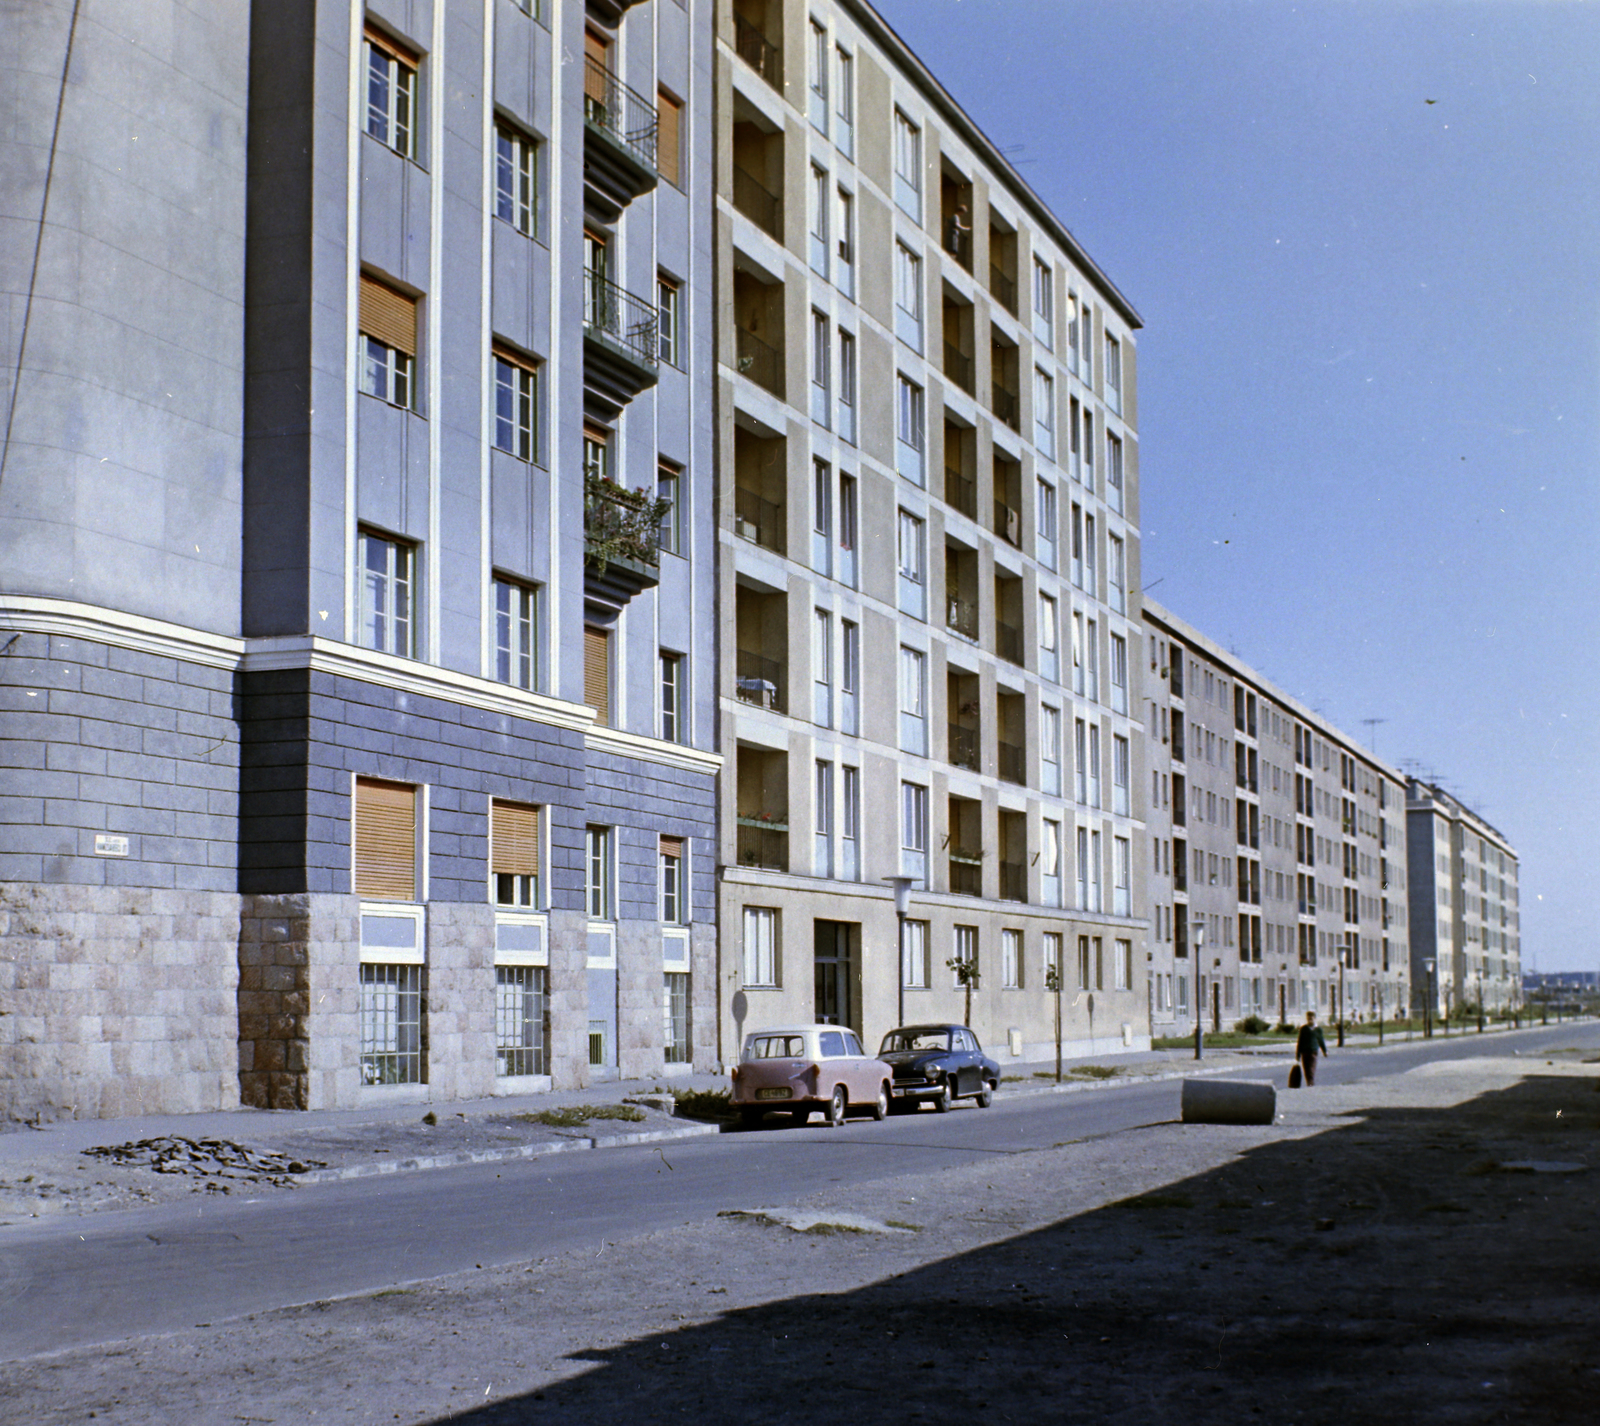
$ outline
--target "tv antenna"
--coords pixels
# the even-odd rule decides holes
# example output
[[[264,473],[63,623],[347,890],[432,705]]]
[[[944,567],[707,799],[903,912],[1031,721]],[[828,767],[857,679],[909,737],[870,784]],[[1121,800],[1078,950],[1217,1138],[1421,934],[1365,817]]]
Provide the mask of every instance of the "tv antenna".
[[[1374,730],[1376,726],[1388,722],[1388,718],[1376,717],[1369,717],[1358,720],[1368,727],[1369,735],[1369,750],[1375,754],[1375,734]]]

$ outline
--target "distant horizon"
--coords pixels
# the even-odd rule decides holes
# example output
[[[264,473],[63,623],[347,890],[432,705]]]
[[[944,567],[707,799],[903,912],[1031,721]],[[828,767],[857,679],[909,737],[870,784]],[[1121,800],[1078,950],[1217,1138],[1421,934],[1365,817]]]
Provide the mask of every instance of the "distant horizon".
[[[1584,912],[1600,851],[1600,691],[1593,663],[1567,630],[1584,611],[1600,611],[1600,178],[1592,156],[1600,127],[1600,6],[1435,0],[1401,7],[1188,0],[875,0],[876,7],[1137,308],[1142,578],[1159,602],[1388,763],[1442,787],[1501,832],[1518,853],[1523,969],[1600,968]]]

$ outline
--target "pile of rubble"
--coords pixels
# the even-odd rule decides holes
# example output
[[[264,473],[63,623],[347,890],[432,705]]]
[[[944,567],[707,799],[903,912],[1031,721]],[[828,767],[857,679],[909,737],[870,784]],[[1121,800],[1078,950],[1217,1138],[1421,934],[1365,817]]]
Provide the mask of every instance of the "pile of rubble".
[[[120,1145],[94,1147],[81,1151],[86,1156],[108,1160],[117,1166],[148,1166],[158,1173],[189,1175],[213,1181],[207,1187],[225,1188],[224,1179],[284,1186],[292,1183],[296,1176],[327,1166],[324,1161],[294,1158],[281,1152],[255,1150],[235,1142],[215,1138],[191,1139],[180,1136],[162,1136]]]

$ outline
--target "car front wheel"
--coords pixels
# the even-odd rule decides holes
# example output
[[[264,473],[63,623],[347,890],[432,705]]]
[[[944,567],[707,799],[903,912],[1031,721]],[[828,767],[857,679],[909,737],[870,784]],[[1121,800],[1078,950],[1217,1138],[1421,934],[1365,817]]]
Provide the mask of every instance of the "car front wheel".
[[[830,1127],[841,1127],[845,1122],[847,1107],[847,1097],[845,1087],[841,1085],[835,1087],[827,1108],[827,1121]]]
[[[938,1113],[947,1113],[953,1105],[951,1079],[947,1076],[942,1082],[938,1093],[933,1102]]]
[[[889,1088],[887,1084],[881,1084],[874,1108],[874,1118],[880,1122],[886,1119],[890,1111],[891,1105]]]
[[[991,1106],[993,1101],[993,1087],[986,1083],[982,1089],[976,1097],[978,1106],[985,1109]]]

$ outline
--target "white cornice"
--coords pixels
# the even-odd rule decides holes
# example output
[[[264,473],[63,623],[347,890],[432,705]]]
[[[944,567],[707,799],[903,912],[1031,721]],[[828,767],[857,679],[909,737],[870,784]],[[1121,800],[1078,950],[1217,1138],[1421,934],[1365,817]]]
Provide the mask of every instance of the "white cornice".
[[[703,775],[713,775],[721,769],[724,760],[719,754],[629,733],[615,729],[595,726],[586,731],[585,748],[592,753],[605,753]]]
[[[213,668],[231,670],[237,667],[246,647],[244,639],[215,634],[172,623],[72,601],[12,594],[0,594],[0,628],[90,641],[160,657],[173,658]]]

